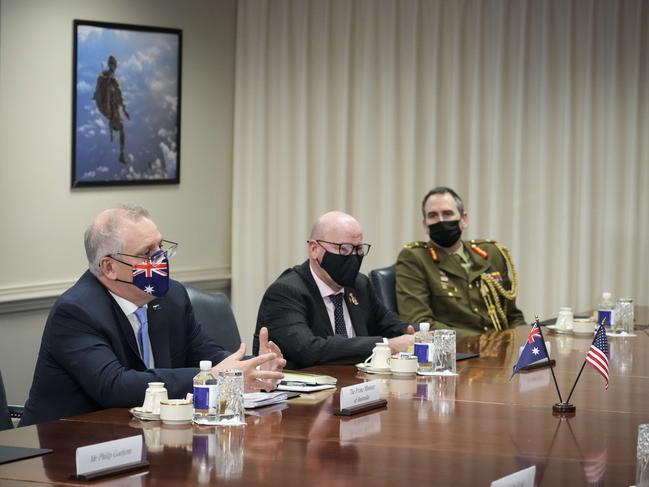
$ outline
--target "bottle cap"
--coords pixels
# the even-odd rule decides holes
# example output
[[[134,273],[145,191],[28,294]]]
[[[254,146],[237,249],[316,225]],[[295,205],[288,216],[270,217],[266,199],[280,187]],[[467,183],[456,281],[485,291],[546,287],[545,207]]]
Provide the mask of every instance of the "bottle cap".
[[[212,367],[212,362],[209,360],[201,360],[199,364],[200,370],[203,371],[210,370]]]
[[[419,323],[419,330],[423,332],[428,332],[430,328],[430,323],[426,322],[423,322]]]

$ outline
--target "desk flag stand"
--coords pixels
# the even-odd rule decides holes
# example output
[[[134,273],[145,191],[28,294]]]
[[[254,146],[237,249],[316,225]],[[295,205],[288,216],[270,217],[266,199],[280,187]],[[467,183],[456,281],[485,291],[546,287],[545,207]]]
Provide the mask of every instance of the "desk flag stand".
[[[555,362],[550,359],[537,315],[528,336],[526,343],[520,357],[513,370],[512,377],[521,370],[543,366],[550,366],[555,387],[560,401],[552,406],[553,415],[570,417],[575,415],[576,407],[569,402],[587,362],[605,379],[607,389],[609,380],[608,367],[609,348],[605,330],[605,319],[599,324],[595,336],[566,401],[564,401],[561,395],[553,368]],[[540,338],[541,345],[537,345],[536,337]],[[546,362],[538,361],[546,357]]]
[[[551,367],[551,371],[555,387],[559,398],[559,402],[554,404],[552,408],[553,415],[564,416],[573,416],[576,411],[576,407],[569,402],[570,396],[564,403],[560,392],[554,371],[554,367]],[[539,321],[538,314],[535,317],[535,323],[538,328],[542,344],[549,361],[550,359],[549,354],[545,345],[545,342]]]
[[[553,406],[553,415],[570,416],[575,414],[576,407],[568,402],[564,402],[560,392],[554,371],[554,366],[555,362],[551,360],[546,346],[545,341],[539,321],[538,315],[536,315],[535,320],[529,333],[525,345],[517,362],[513,369],[512,377],[517,373],[525,369],[540,367],[549,366],[557,393],[560,401]],[[540,346],[536,339],[540,339]],[[539,361],[545,358],[547,361]]]

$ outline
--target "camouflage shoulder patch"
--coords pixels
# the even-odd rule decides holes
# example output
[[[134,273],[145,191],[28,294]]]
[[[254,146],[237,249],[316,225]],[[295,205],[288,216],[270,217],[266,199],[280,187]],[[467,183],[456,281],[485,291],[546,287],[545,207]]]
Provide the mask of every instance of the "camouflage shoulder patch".
[[[415,241],[408,243],[403,246],[404,248],[409,249],[421,248],[425,249],[428,245],[427,242],[421,241]]]

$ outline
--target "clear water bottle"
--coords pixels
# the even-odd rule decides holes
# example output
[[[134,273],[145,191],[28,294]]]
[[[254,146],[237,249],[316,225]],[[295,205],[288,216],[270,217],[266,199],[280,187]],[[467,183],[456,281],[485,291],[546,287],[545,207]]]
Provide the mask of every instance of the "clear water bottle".
[[[605,323],[605,326],[610,326],[614,325],[615,321],[614,310],[615,304],[613,300],[612,296],[610,292],[603,292],[602,295],[601,300],[598,306],[597,315],[597,323],[600,324]]]
[[[217,384],[217,379],[211,374],[212,362],[208,360],[204,360],[199,363],[200,371],[193,379],[193,393],[194,409],[193,418],[194,422],[201,424],[212,424],[216,423],[216,405],[218,397]]]
[[[430,323],[419,323],[419,331],[416,332],[414,338],[414,350],[418,363],[418,372],[427,373],[432,373],[434,370],[434,355],[433,336],[430,330]]]

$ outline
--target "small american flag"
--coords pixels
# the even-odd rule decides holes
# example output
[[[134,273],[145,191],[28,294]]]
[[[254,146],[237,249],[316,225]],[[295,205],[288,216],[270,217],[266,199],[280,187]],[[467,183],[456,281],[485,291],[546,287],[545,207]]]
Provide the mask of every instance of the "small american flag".
[[[586,361],[605,379],[606,383],[605,389],[608,389],[609,377],[609,369],[608,365],[609,351],[609,346],[605,330],[603,325],[600,325],[586,357]]]

